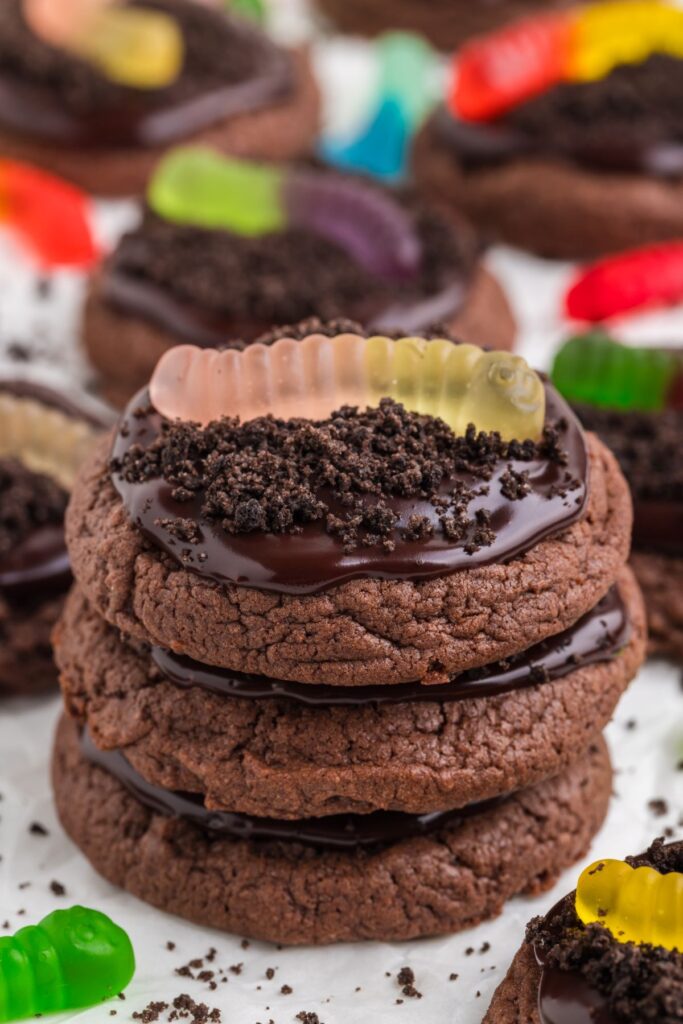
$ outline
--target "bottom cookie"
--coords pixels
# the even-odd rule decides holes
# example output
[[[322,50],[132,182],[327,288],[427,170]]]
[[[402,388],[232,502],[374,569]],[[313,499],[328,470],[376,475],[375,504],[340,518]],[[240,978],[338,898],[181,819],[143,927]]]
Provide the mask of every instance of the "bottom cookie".
[[[64,717],[58,726],[53,763],[53,781],[57,810],[66,831],[103,877],[158,908],[204,925],[267,941],[289,944],[323,944],[340,941],[403,940],[458,931],[501,913],[505,901],[517,894],[538,892],[552,885],[561,872],[584,854],[606,815],[611,791],[612,773],[605,741],[599,738],[585,757],[562,776],[514,795],[431,834],[397,841],[383,847],[343,850],[323,849],[293,841],[252,841],[214,836],[182,819],[167,817],[146,807],[114,776],[85,758],[77,725]]]
[[[652,552],[633,551],[631,558],[631,564],[642,590],[648,617],[649,647],[651,655],[671,658],[683,663],[683,557],[675,557]]]

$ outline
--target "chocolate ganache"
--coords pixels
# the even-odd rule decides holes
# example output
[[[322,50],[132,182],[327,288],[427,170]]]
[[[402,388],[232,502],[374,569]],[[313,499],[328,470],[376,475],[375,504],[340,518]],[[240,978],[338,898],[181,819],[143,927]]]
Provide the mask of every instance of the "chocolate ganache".
[[[548,965],[545,953],[538,943],[533,943],[533,949],[537,964],[542,970],[539,986],[538,1008],[541,1024],[619,1024],[609,1009],[603,996],[594,988],[578,972],[565,970]],[[573,897],[568,896],[548,914],[549,919],[570,907]]]
[[[230,337],[249,343],[268,331],[273,323],[294,323],[313,315],[329,321],[343,316],[367,325],[371,330],[393,329],[412,335],[434,324],[451,321],[462,306],[476,266],[478,247],[466,225],[456,225],[418,204],[409,204],[423,253],[420,270],[414,281],[389,283],[373,276],[335,243],[309,231],[294,227],[258,239],[167,223],[148,212],[142,225],[123,239],[102,270],[98,289],[103,301],[118,312],[153,323],[179,340],[205,347],[222,347]],[[345,178],[329,173],[329,178],[344,185]]]
[[[100,751],[87,732],[81,734],[81,749],[87,760],[103,769],[115,778],[144,805],[156,813],[184,820],[216,837],[249,841],[292,842],[324,849],[349,850],[381,846],[437,832],[445,828],[451,829],[470,818],[497,807],[506,798],[495,798],[458,809],[419,815],[389,811],[380,811],[365,815],[345,814],[313,819],[291,820],[268,819],[206,809],[200,796],[170,791],[149,783],[136,771],[120,751]]]
[[[289,55],[272,44],[263,33],[246,21],[188,0],[134,0],[135,5],[167,11],[180,22],[186,47],[184,68],[176,82],[159,90],[138,90],[110,83],[92,66],[39,40],[27,27],[21,12],[21,0],[5,0],[0,7],[0,126],[54,145],[88,148],[151,147],[171,144],[223,120],[277,103],[289,96],[294,88],[293,69]]]
[[[640,64],[618,66],[602,80],[561,84],[518,106],[496,121],[483,123],[457,119],[445,108],[441,108],[434,120],[434,130],[466,169],[538,157],[565,160],[599,171],[635,172],[663,178],[678,179],[683,173],[683,109],[680,102],[683,86],[683,60],[657,53]]]
[[[466,671],[445,684],[424,685],[417,682],[387,686],[345,686],[301,684],[241,673],[202,664],[189,658],[158,647],[151,648],[152,661],[166,679],[183,688],[198,687],[228,698],[256,699],[278,698],[315,707],[412,702],[445,702],[495,696],[561,678],[586,666],[612,660],[628,643],[631,631],[627,613],[619,591],[615,586],[593,609],[569,629],[503,662]]]
[[[469,435],[457,439],[441,421],[412,414],[386,399],[380,410],[342,411],[325,423],[263,420],[240,425],[227,420],[198,432],[191,425],[168,425],[150,405],[146,391],[136,397],[125,411],[112,448],[112,480],[133,523],[152,543],[189,571],[216,581],[289,594],[314,593],[356,578],[425,580],[484,565],[504,562],[524,553],[546,537],[568,528],[584,514],[588,492],[588,459],[585,435],[565,401],[547,384],[546,434],[543,441],[503,444],[496,435]],[[255,501],[244,501],[239,524],[227,531],[224,512],[210,519],[202,511],[209,504],[233,500],[233,483],[220,496],[204,494],[197,479],[180,488],[162,475],[174,456],[163,448],[175,430],[183,444],[205,443],[211,466],[231,470],[231,457],[216,458],[222,430],[245,447],[255,444],[251,473],[263,472],[266,437],[274,438],[280,445],[279,465],[291,471],[293,454],[287,452],[294,430],[303,437],[301,445],[317,450],[317,427],[356,439],[361,433],[374,430],[378,449],[416,437],[454,449],[437,467],[437,478],[446,464],[449,472],[437,479],[432,491],[421,486],[398,493],[395,487],[368,498],[369,480],[360,475],[362,497],[354,498],[353,514],[328,486],[318,487],[313,499],[325,512],[327,522],[302,520],[286,532],[268,531],[261,526],[264,512]],[[375,455],[376,469],[391,484],[400,476],[389,456]],[[355,519],[368,519],[361,542],[345,543],[345,529],[351,534]],[[193,465],[187,454],[178,456],[180,473]],[[429,477],[435,467],[429,462],[424,470]],[[393,457],[406,461],[399,451]]]

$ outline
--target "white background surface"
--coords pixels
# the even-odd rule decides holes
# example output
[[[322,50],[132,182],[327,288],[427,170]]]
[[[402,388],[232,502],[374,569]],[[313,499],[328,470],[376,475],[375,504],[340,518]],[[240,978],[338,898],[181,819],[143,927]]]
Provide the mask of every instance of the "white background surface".
[[[515,899],[499,920],[451,938],[397,945],[343,946],[319,950],[277,950],[257,943],[244,950],[237,939],[200,929],[156,912],[100,880],[61,832],[52,808],[48,775],[51,737],[60,706],[57,697],[36,702],[14,701],[0,705],[0,935],[6,920],[11,931],[38,920],[51,910],[78,902],[104,910],[129,931],[137,951],[138,971],[124,1002],[52,1019],[97,1024],[109,1020],[128,1021],[152,999],[170,1000],[182,991],[221,1010],[225,1024],[291,1024],[300,1010],[316,1011],[324,1024],[365,1024],[369,1022],[419,1022],[423,1024],[478,1024],[521,939],[527,919],[546,910],[574,884],[581,865],[567,872],[553,891],[536,900]],[[642,849],[668,826],[683,839],[683,771],[675,771],[683,756],[683,697],[679,671],[663,663],[651,663],[642,672],[623,701],[608,734],[616,770],[615,797],[608,820],[589,857],[620,856]],[[76,342],[83,282],[77,273],[54,275],[48,297],[37,295],[35,268],[6,235],[0,233],[0,371],[37,373],[42,378],[79,387],[89,384],[88,369]],[[560,298],[571,270],[499,248],[489,260],[507,286],[521,322],[520,351],[541,368],[547,367],[554,347],[568,330],[559,318]],[[368,47],[337,41],[319,46],[316,55],[327,97],[327,123],[337,128],[352,122],[374,77]],[[631,339],[653,343],[683,339],[683,316],[678,310],[628,320],[623,332]],[[214,970],[243,962],[242,974],[229,973],[229,982],[211,993],[205,984],[174,976],[173,969],[213,948],[218,949]],[[136,218],[132,203],[99,204],[94,212],[99,237],[110,242]],[[279,0],[278,28],[298,32],[304,24],[301,0]],[[395,1004],[401,993],[394,976],[403,965],[412,966],[423,998]],[[27,365],[7,356],[15,343],[30,344],[35,360]],[[668,816],[657,819],[647,802],[664,797],[671,808]],[[67,887],[66,897],[55,897],[49,887],[54,879]],[[29,832],[36,820],[49,830],[45,837]],[[278,968],[272,982],[264,978],[267,967]],[[292,995],[279,994],[283,983],[293,987]],[[164,948],[169,939],[177,944],[173,953]],[[343,93],[347,100],[343,108],[334,100]]]

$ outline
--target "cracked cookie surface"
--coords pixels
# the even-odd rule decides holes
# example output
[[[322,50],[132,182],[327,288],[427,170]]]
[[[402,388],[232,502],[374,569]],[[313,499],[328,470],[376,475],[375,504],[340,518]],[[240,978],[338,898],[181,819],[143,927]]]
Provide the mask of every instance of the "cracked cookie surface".
[[[150,782],[165,788],[201,793],[210,807],[254,815],[293,818],[350,812],[365,813],[380,809],[422,813],[478,802],[537,782],[564,770],[608,722],[618,700],[644,656],[645,629],[643,604],[629,569],[623,569],[618,583],[632,624],[631,642],[614,660],[578,668],[565,677],[497,696],[448,702],[379,704],[333,707],[307,707],[285,699],[234,699],[196,687],[180,688],[161,675],[143,644],[123,638],[92,609],[80,590],[73,591],[55,640],[66,707],[104,750],[121,749],[137,771]]]
[[[387,684],[418,680],[435,682],[472,667],[497,661],[519,650],[521,636],[527,646],[562,631],[597,603],[610,587],[628,556],[632,514],[628,488],[610,452],[589,434],[591,488],[587,513],[581,521],[506,564],[489,565],[422,582],[374,579],[353,580],[315,595],[300,597],[270,593],[232,584],[219,586],[179,566],[150,546],[129,520],[111,482],[107,464],[108,442],[103,442],[81,473],[67,516],[67,536],[75,577],[91,604],[110,623],[135,639],[164,646],[206,663],[269,677],[335,685]]]

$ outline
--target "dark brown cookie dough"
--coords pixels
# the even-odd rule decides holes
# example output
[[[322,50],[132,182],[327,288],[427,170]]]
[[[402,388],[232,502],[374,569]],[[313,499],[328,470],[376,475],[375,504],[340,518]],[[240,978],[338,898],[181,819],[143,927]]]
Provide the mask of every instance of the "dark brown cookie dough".
[[[515,894],[538,892],[551,886],[561,871],[585,853],[606,812],[611,788],[611,768],[603,740],[562,777],[514,795],[494,809],[434,836],[400,842],[378,852],[335,853],[282,843],[259,844],[210,838],[190,825],[153,814],[136,801],[111,775],[83,760],[76,726],[63,718],[58,730],[52,773],[58,812],[65,830],[104,877],[154,906],[201,924],[260,939],[291,944],[318,944],[349,940],[401,940],[456,931],[501,913],[504,902]]]
[[[287,700],[233,699],[200,688],[180,689],[162,676],[141,644],[126,643],[91,609],[78,589],[72,593],[56,637],[56,654],[67,708],[103,749],[122,749],[134,768],[150,782],[169,789],[201,793],[212,808],[254,815],[292,818],[384,809],[423,813],[479,802],[538,782],[564,770],[607,723],[619,698],[644,657],[645,631],[642,601],[629,570],[623,570],[619,583],[633,623],[630,645],[613,661],[580,668],[564,678],[494,697],[435,703],[406,703],[342,707],[303,707]]]
[[[115,309],[103,299],[101,292],[101,277],[96,274],[91,281],[84,312],[83,338],[91,360],[100,375],[100,388],[103,395],[117,407],[124,406],[134,393],[148,381],[156,364],[166,350],[179,342],[178,337],[150,321]],[[485,345],[494,349],[509,350],[513,347],[516,330],[516,323],[505,293],[498,280],[481,265],[476,271],[459,312],[447,326],[452,336],[464,342]],[[237,319],[232,328],[226,331],[226,341],[244,336],[243,324]]]
[[[683,663],[683,558],[644,551],[634,551],[631,556],[631,564],[641,587],[648,615],[649,649],[651,655],[668,657]]]
[[[597,171],[540,156],[515,159],[505,163],[469,171],[463,168],[435,131],[433,121],[428,121],[417,138],[414,151],[414,166],[417,179],[426,196],[466,214],[485,235],[548,257],[570,259],[588,258],[653,242],[679,238],[683,233],[683,185],[680,181],[652,178],[637,173]]]
[[[318,91],[307,51],[302,50],[293,54],[295,86],[291,97],[270,107],[227,118],[184,139],[183,144],[209,146],[229,156],[278,161],[291,159],[309,154],[317,133],[320,103]],[[72,182],[97,196],[110,197],[141,194],[166,147],[96,149],[59,146],[20,135],[0,127],[0,150],[5,158],[24,161],[44,168]]]
[[[389,30],[413,31],[422,34],[436,47],[442,50],[450,50],[472,36],[488,32],[516,19],[545,12],[561,5],[537,0],[477,0],[473,3],[466,3],[460,0],[361,0],[317,0],[318,7],[334,21],[337,26],[345,32],[373,36]]]
[[[417,680],[440,681],[467,668],[496,661],[525,647],[563,630],[596,604],[611,586],[628,554],[631,526],[631,504],[626,485],[611,454],[591,436],[590,501],[585,517],[561,534],[536,545],[530,552],[505,564],[485,566],[422,582],[358,579],[310,596],[296,597],[232,585],[219,586],[182,568],[150,547],[130,522],[112,484],[107,465],[108,445],[104,441],[80,475],[67,516],[67,535],[75,576],[93,607],[116,627],[135,638],[165,646],[203,662],[282,679],[335,684],[392,683]]]

